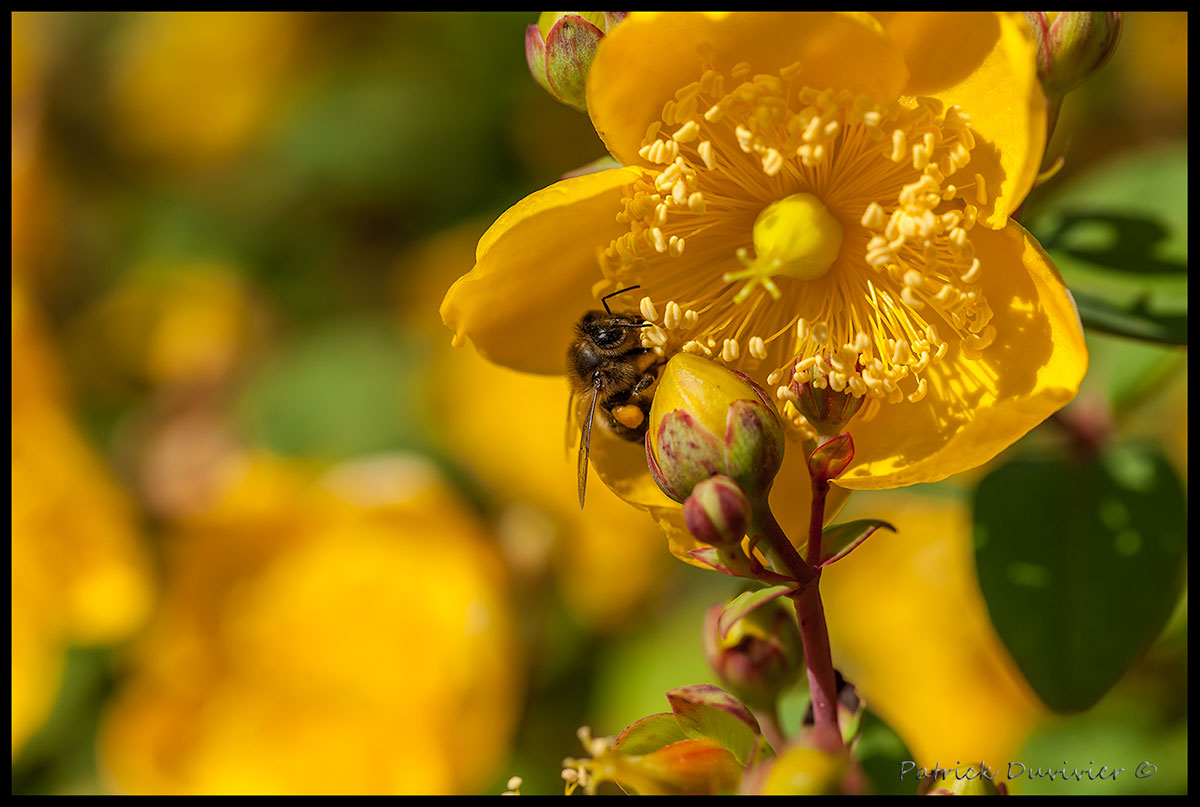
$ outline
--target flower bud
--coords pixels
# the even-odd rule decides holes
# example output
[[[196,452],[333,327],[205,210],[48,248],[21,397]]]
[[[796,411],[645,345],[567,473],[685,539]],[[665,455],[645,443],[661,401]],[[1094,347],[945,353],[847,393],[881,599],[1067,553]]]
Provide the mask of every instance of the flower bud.
[[[704,651],[711,668],[731,692],[744,702],[754,707],[767,707],[773,704],[780,692],[793,683],[803,666],[802,642],[795,619],[781,600],[773,600],[759,606],[730,626],[724,636],[721,635],[721,616],[726,606],[719,604],[712,606],[707,613],[703,636]]]
[[[784,433],[781,421],[765,392],[748,377],[705,358],[689,353],[678,353],[670,359],[663,370],[652,405],[646,441],[648,464],[659,487],[675,501],[683,502],[699,482],[718,473],[730,477],[751,501],[764,501],[783,460]]]
[[[558,100],[580,111],[586,112],[586,77],[599,42],[624,18],[626,12],[542,12],[537,24],[528,26],[526,33],[526,50],[527,62],[534,78],[543,88]]]
[[[719,547],[730,547],[739,545],[746,533],[751,514],[751,505],[746,496],[733,480],[723,475],[715,475],[698,483],[684,504],[683,513],[686,526],[693,536],[703,543]]]
[[[1111,58],[1119,39],[1122,22],[1120,12],[1059,12],[1050,23],[1045,12],[1025,12],[1036,35],[1038,46],[1038,74],[1049,98],[1060,98],[1095,74]]]
[[[817,432],[817,444],[821,445],[842,433],[845,427],[862,406],[867,398],[833,390],[826,382],[821,386],[816,385],[823,382],[813,379],[807,370],[794,374],[788,390],[792,397],[792,403]]]

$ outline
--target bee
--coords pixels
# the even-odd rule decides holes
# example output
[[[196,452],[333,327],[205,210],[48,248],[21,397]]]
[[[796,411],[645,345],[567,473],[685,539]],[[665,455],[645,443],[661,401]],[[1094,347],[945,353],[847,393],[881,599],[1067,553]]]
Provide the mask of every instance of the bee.
[[[567,368],[573,391],[570,416],[577,414],[579,403],[590,397],[578,450],[577,472],[580,506],[584,505],[592,424],[597,414],[608,429],[629,442],[641,442],[646,434],[653,393],[662,359],[650,349],[642,346],[638,330],[651,325],[638,314],[612,313],[607,301],[611,298],[640,287],[632,286],[602,297],[603,311],[592,310],[585,313],[575,325],[576,336],[567,353]]]

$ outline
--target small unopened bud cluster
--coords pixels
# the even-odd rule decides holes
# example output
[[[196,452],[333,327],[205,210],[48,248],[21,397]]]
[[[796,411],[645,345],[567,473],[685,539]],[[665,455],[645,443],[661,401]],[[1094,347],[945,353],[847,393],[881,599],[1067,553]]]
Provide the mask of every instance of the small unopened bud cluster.
[[[823,378],[806,370],[798,370],[793,363],[793,373],[791,381],[782,396],[793,405],[816,433],[816,443],[819,445],[841,434],[849,422],[862,407],[866,400],[865,396],[856,396],[847,391],[837,391],[824,382]]]
[[[761,605],[736,621],[722,633],[722,616],[727,606],[718,604],[711,607],[706,618],[703,637],[704,651],[710,666],[728,689],[744,702],[754,707],[770,707],[781,692],[795,681],[803,667],[803,653],[801,636],[794,616],[781,598]]]

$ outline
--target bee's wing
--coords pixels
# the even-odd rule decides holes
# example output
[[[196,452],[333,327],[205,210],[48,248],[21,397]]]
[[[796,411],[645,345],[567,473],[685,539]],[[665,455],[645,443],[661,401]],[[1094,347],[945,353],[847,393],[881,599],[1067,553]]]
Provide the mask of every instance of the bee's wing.
[[[564,459],[568,456],[571,448],[575,446],[575,442],[579,435],[580,430],[578,413],[580,396],[572,389],[568,399],[568,408],[566,420],[566,428],[564,438]]]
[[[598,378],[593,387],[591,402],[583,427],[578,453],[577,471],[579,500],[582,509],[584,504],[588,467],[588,461],[590,449],[590,435],[601,386],[600,380]]]

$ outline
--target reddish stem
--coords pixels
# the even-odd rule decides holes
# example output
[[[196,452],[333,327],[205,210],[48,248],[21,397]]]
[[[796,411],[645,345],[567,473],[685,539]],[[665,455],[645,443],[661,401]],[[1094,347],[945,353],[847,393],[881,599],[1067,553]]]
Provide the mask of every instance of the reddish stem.
[[[819,570],[821,562],[822,542],[824,523],[824,515],[829,487],[829,481],[812,477],[812,499],[806,560],[809,566]]]
[[[820,570],[804,560],[789,541],[770,511],[756,512],[756,525],[766,537],[775,557],[780,560],[788,573],[802,586],[790,596],[795,606],[804,652],[814,713],[814,723],[816,732],[836,737],[840,745],[840,733],[837,720],[836,684],[826,623],[819,591]],[[823,493],[819,498],[814,494],[813,518],[819,534],[823,520],[825,498]],[[819,536],[816,542],[819,554]],[[810,539],[810,547],[815,543]]]

